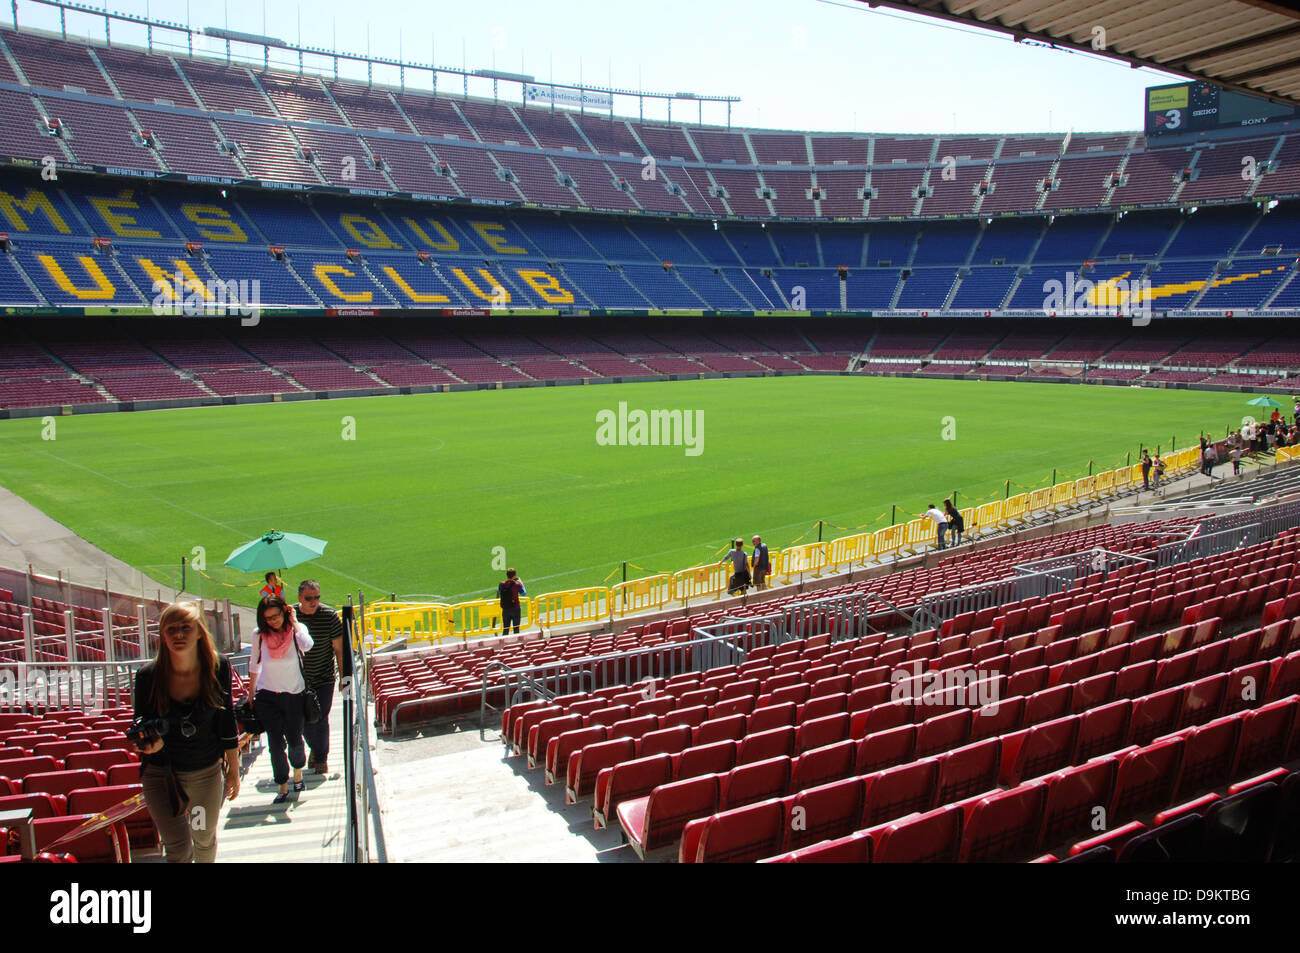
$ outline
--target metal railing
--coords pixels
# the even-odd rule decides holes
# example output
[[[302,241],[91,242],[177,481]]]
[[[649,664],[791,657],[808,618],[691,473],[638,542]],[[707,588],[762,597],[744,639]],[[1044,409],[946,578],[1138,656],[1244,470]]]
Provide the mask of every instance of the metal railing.
[[[742,663],[754,648],[829,633],[833,642],[854,638],[873,630],[873,621],[901,616],[910,623],[912,614],[873,593],[845,595],[791,604],[772,614],[732,618],[694,628],[689,639],[602,655],[548,663],[516,669],[503,662],[490,663],[481,676],[479,722],[480,738],[485,737],[488,713],[500,711],[489,700],[497,696],[505,707],[519,702],[526,692],[548,700],[561,695],[619,685],[630,686],[650,678],[669,678],[688,671],[702,672],[722,666]],[[396,732],[398,711],[430,701],[424,698],[399,703],[390,713],[389,730]]]
[[[375,783],[373,756],[369,743],[370,720],[369,713],[370,697],[365,660],[354,653],[358,630],[354,608],[350,597],[348,604],[340,609],[347,635],[345,650],[352,662],[352,683],[342,694],[344,749],[344,782],[347,798],[345,817],[344,863],[386,863],[386,848]],[[372,854],[372,824],[374,849]]]
[[[1265,507],[1204,519],[1199,524],[1199,535],[1213,534],[1224,530],[1259,523],[1265,538],[1270,538],[1282,531],[1300,526],[1300,501],[1291,501]]]
[[[1154,552],[1154,561],[1158,567],[1163,568],[1207,557],[1226,553],[1261,542],[1266,536],[1260,523],[1256,523],[1223,530],[1218,532],[1193,536],[1183,541],[1165,544],[1156,548]]]
[[[927,628],[940,626],[943,622],[960,614],[1022,601],[1026,599],[1054,595],[1069,588],[1079,576],[1074,564],[1067,564],[1049,571],[1041,571],[924,596],[917,607],[912,624],[913,633]]]
[[[1015,571],[1027,575],[1043,572],[1051,573],[1070,566],[1074,573],[1070,580],[1072,582],[1090,575],[1101,573],[1105,579],[1114,570],[1130,565],[1152,564],[1152,559],[1132,554],[1118,553],[1099,547],[1093,549],[1036,560],[1013,567]]]
[[[131,705],[136,672],[149,660],[128,660],[117,662],[91,661],[52,661],[44,662],[0,661],[0,709],[55,708],[79,708],[91,711],[101,708]]]

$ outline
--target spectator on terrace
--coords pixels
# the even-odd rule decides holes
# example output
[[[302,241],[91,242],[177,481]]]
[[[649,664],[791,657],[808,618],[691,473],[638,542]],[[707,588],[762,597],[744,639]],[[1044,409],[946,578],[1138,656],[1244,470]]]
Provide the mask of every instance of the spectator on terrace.
[[[502,635],[509,634],[512,623],[515,635],[519,633],[521,618],[521,602],[519,597],[526,594],[526,588],[518,577],[515,569],[511,568],[506,570],[506,579],[498,584],[498,595],[502,611]]]
[[[756,589],[761,591],[766,589],[766,578],[770,570],[770,559],[768,546],[761,542],[761,537],[757,535],[752,537],[753,551],[752,560],[753,576],[753,583]]]
[[[1152,466],[1154,477],[1154,486],[1158,489],[1163,479],[1166,468],[1166,463],[1158,452]]]
[[[1207,471],[1207,449],[1209,444],[1207,439],[1203,434],[1200,439],[1200,453],[1199,458],[1201,471],[1204,475]]]
[[[938,548],[941,550],[946,548],[945,538],[945,532],[948,526],[944,513],[937,508],[932,502],[928,509],[923,515],[924,518],[928,518],[934,521],[936,525]]]
[[[953,546],[960,545],[962,535],[964,531],[964,519],[950,500],[945,499],[944,507],[951,539]]]
[[[733,540],[733,548],[727,554],[723,562],[731,562],[733,570],[728,587],[728,594],[744,593],[751,581],[747,558],[743,548],[743,539],[738,538]]]
[[[1234,446],[1229,454],[1232,463],[1234,476],[1239,476],[1241,472],[1241,468],[1240,464],[1242,452],[1239,446]]]
[[[259,597],[264,598],[270,596],[278,598],[283,598],[283,585],[274,571],[265,573],[265,584],[259,592]]]
[[[1144,450],[1142,454],[1141,466],[1144,484],[1144,489],[1150,489],[1150,475],[1153,464],[1149,451]]]
[[[344,654],[343,647],[346,633],[342,620],[334,609],[322,603],[319,583],[309,579],[301,582],[298,588],[298,602],[295,608],[295,616],[307,629],[313,641],[312,648],[304,655],[304,675],[306,682],[316,693],[321,709],[321,717],[317,723],[304,725],[304,736],[308,746],[308,769],[318,774],[328,774],[329,734],[329,717],[334,696],[336,673],[339,688],[345,690],[351,683],[351,652]]]
[[[232,697],[231,663],[218,653],[198,607],[192,603],[175,603],[164,608],[159,620],[159,644],[154,658],[137,672],[134,688],[134,718],[154,722],[152,736],[135,743],[141,755],[141,782],[146,806],[161,837],[167,862],[214,862],[219,813],[223,799],[235,799],[240,787],[238,740]]]
[[[258,627],[253,636],[249,662],[250,692],[253,696],[255,714],[266,730],[274,778],[279,790],[274,803],[284,803],[288,797],[289,770],[292,765],[294,791],[301,792],[305,786],[302,777],[306,756],[303,734],[305,681],[300,653],[310,651],[314,643],[305,625],[295,620],[293,611],[281,597],[267,596],[261,600],[257,609]]]
[[[1215,445],[1211,444],[1206,448],[1204,456],[1204,470],[1205,474],[1213,479],[1213,469],[1218,459],[1218,455]]]

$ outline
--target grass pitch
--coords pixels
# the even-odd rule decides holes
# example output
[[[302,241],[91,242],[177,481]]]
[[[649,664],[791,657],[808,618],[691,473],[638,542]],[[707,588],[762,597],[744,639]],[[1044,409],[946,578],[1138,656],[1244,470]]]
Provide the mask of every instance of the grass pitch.
[[[1251,410],[1241,394],[1069,385],[808,376],[523,389],[58,417],[51,441],[40,418],[0,421],[0,482],[102,549],[171,585],[179,584],[179,560],[201,546],[207,559],[202,592],[254,605],[257,582],[220,565],[233,548],[273,528],[329,539],[323,558],[285,573],[291,585],[308,575],[321,579],[327,601],[342,602],[346,591],[460,602],[495,592],[495,559],[517,568],[533,594],[620,580],[625,559],[629,578],[719,559],[732,536],[760,533],[773,548],[816,540],[819,519],[826,539],[887,525],[894,506],[900,523],[956,491],[961,507],[1014,492],[1066,479],[1115,467],[1146,446],[1191,445],[1202,431],[1221,434]],[[598,413],[617,410],[621,401],[631,410],[675,409],[703,413],[698,456],[681,446],[610,446],[597,443]]]

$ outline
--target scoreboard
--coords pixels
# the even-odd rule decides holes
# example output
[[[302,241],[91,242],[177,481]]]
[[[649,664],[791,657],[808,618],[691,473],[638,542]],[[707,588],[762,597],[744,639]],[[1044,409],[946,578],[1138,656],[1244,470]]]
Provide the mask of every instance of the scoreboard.
[[[1146,92],[1144,129],[1147,137],[1192,133],[1213,129],[1258,125],[1300,117],[1300,107],[1275,103],[1263,98],[1223,89],[1209,82],[1186,82],[1149,88]]]

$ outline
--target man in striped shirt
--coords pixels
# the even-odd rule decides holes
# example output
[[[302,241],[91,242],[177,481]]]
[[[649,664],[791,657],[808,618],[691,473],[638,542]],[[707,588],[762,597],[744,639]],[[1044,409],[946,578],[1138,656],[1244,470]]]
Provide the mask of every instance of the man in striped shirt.
[[[329,734],[329,717],[333,700],[336,673],[340,690],[347,688],[352,680],[351,652],[344,653],[345,628],[337,612],[332,608],[321,603],[320,587],[317,581],[308,579],[300,583],[298,590],[299,599],[295,611],[296,620],[306,626],[313,640],[313,647],[303,656],[305,683],[314,690],[320,702],[322,716],[317,723],[304,725],[304,735],[309,748],[308,769],[318,774],[328,774]]]

